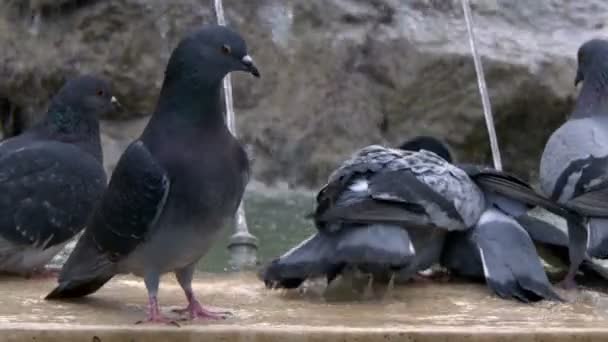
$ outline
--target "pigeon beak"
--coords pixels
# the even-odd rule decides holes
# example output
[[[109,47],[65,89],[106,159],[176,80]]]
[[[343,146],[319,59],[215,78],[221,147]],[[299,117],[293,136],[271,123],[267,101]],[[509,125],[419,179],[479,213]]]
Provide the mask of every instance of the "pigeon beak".
[[[584,78],[583,73],[582,73],[580,68],[578,68],[577,71],[574,83],[575,87],[576,86],[582,81],[584,80]]]
[[[254,76],[259,78],[260,74],[252,59],[249,55],[245,55],[241,60],[241,62],[245,68],[245,72],[246,71],[250,73]]]
[[[124,109],[123,107],[117,99],[116,97],[112,96],[111,99],[111,103],[113,107],[114,110],[118,112],[122,112]]]

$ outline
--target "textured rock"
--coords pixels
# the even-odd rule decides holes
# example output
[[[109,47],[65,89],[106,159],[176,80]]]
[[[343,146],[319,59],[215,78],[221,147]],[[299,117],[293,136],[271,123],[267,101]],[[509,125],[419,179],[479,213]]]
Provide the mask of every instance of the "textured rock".
[[[223,0],[229,22],[245,34],[263,79],[257,81],[243,74],[234,77],[238,129],[242,138],[253,147],[255,177],[268,183],[283,180],[293,185],[318,186],[336,164],[355,148],[374,142],[397,143],[413,134],[437,134],[454,144],[462,159],[490,162],[486,131],[459,0]],[[124,105],[131,109],[128,114],[109,116],[103,126],[107,168],[111,169],[123,147],[139,132],[146,119],[135,113],[149,113],[154,107],[164,67],[171,50],[186,31],[204,22],[214,22],[211,1],[188,0],[36,1],[0,0],[0,97],[8,100],[15,112],[25,113],[25,124],[32,124],[41,108],[66,77],[79,72],[96,72],[111,78]],[[534,176],[543,143],[570,110],[575,90],[573,85],[576,49],[587,38],[608,35],[605,25],[608,4],[602,0],[575,2],[564,0],[517,2],[510,0],[472,0],[479,48],[483,61],[506,166],[525,177]]]

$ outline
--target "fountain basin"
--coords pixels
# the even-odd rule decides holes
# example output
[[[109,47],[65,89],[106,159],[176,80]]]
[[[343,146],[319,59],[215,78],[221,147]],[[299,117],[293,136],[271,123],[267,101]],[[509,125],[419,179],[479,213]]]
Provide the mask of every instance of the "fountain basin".
[[[602,340],[608,337],[608,296],[602,293],[586,290],[563,294],[569,299],[566,303],[543,303],[526,305],[496,298],[482,285],[455,283],[414,283],[396,288],[382,299],[334,302],[329,302],[312,292],[301,294],[297,292],[270,291],[251,273],[233,273],[229,274],[205,274],[195,281],[194,287],[202,302],[214,308],[230,309],[235,316],[224,321],[182,322],[181,327],[134,325],[135,322],[144,318],[147,300],[143,282],[135,277],[125,276],[117,277],[95,294],[87,298],[71,301],[46,301],[42,298],[55,284],[55,280],[24,280],[17,278],[0,279],[0,341],[171,341],[175,340],[198,341],[445,341],[541,341]],[[185,301],[181,290],[171,275],[162,280],[159,298],[164,313],[171,316],[170,310],[184,305]]]

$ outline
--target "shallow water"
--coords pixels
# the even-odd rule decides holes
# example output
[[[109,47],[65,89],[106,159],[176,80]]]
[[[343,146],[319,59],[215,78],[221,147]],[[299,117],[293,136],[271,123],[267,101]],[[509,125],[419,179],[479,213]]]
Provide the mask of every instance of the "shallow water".
[[[527,305],[499,299],[491,295],[484,286],[458,283],[415,283],[396,288],[382,299],[362,300],[355,298],[349,302],[331,302],[312,292],[301,294],[296,291],[288,292],[267,290],[251,273],[235,273],[231,274],[201,274],[193,286],[202,301],[216,308],[233,310],[234,316],[225,321],[204,323],[211,324],[269,327],[300,326],[321,326],[364,328],[391,328],[435,326],[440,327],[487,327],[548,328],[553,327],[590,328],[608,325],[608,297],[603,294],[585,291],[568,294],[571,303],[546,303]],[[130,324],[145,317],[146,295],[142,280],[128,276],[116,278],[91,297],[73,302],[51,302],[41,299],[54,285],[54,280],[37,280],[25,281],[14,278],[3,278],[0,290],[0,323],[33,323],[37,322],[83,324]],[[176,318],[169,309],[184,305],[185,301],[180,288],[172,277],[165,277],[161,284],[159,300],[165,313]]]
[[[311,221],[304,217],[314,209],[314,194],[302,192],[275,192],[268,194],[258,191],[249,191],[245,197],[245,210],[250,233],[258,238],[258,262],[263,263],[285,252],[291,247],[304,239],[314,232],[314,227]],[[229,228],[224,230],[217,242],[209,253],[201,261],[199,269],[210,272],[220,272],[228,270],[229,251],[227,249],[229,238],[235,232]]]

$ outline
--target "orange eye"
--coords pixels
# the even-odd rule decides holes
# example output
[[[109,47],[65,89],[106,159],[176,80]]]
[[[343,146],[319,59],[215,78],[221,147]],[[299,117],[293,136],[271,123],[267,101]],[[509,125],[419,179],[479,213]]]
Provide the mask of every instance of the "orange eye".
[[[229,45],[224,44],[221,49],[222,53],[226,55],[230,55],[231,53],[231,49]]]

